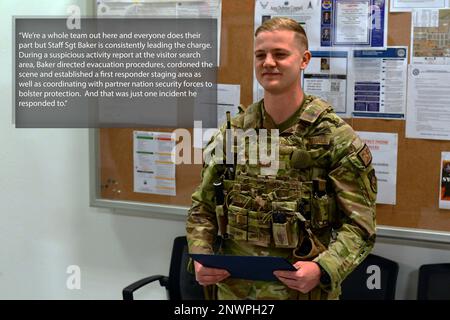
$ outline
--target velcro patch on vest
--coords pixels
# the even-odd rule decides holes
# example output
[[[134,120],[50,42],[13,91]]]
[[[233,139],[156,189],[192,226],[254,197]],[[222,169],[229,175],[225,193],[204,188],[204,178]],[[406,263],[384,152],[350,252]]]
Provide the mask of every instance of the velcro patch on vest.
[[[289,244],[288,236],[288,232],[286,223],[281,223],[283,224],[277,223],[273,223],[272,228],[274,241],[276,246],[282,246],[280,247],[288,246]]]
[[[368,146],[367,145],[363,145],[365,146],[357,153],[358,158],[361,160],[365,167],[367,167],[371,164],[372,160],[372,156]]]
[[[321,135],[319,136],[315,136],[309,137],[309,141],[311,145],[329,145],[330,143],[330,136],[328,135]]]

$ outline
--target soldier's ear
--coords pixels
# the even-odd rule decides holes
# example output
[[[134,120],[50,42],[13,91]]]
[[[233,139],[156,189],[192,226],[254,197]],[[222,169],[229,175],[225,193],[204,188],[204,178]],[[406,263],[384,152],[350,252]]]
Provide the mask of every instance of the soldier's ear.
[[[305,50],[303,53],[302,60],[300,67],[301,70],[304,70],[308,65],[311,59],[311,52],[309,50]]]

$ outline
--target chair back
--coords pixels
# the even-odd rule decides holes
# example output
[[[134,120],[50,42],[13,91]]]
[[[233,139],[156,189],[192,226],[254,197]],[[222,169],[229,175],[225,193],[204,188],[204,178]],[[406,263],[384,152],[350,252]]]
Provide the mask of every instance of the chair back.
[[[440,263],[438,264],[430,264],[422,265],[419,269],[418,289],[417,296],[417,300],[450,300],[450,263]]]
[[[355,269],[342,283],[342,293],[340,297],[341,300],[394,300],[398,273],[399,268],[398,263],[383,257],[373,254],[369,254],[363,262],[359,265]]]
[[[175,238],[173,246],[169,273],[168,294],[170,300],[200,300],[204,299],[204,294],[203,287],[199,285],[195,278],[195,275],[191,273],[187,270],[187,265],[189,260],[187,240],[185,236],[181,236],[176,238]]]

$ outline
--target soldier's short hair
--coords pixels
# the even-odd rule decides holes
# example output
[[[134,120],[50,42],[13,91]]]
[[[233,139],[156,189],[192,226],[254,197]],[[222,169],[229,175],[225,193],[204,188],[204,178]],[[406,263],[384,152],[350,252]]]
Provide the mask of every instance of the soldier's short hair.
[[[306,33],[303,27],[298,22],[293,19],[285,17],[275,17],[264,21],[264,23],[256,29],[255,33],[255,37],[261,32],[281,30],[287,30],[294,31],[297,39],[298,39],[301,45],[308,49],[308,41]]]

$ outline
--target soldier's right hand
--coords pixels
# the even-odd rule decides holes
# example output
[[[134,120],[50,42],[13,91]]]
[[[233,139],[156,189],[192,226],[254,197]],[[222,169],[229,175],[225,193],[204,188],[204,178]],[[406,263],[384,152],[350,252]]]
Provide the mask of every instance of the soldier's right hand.
[[[223,269],[211,268],[203,266],[202,264],[196,261],[194,261],[194,265],[196,277],[196,279],[199,283],[199,284],[203,286],[216,284],[217,283],[229,277],[231,275],[230,274],[227,270]]]

